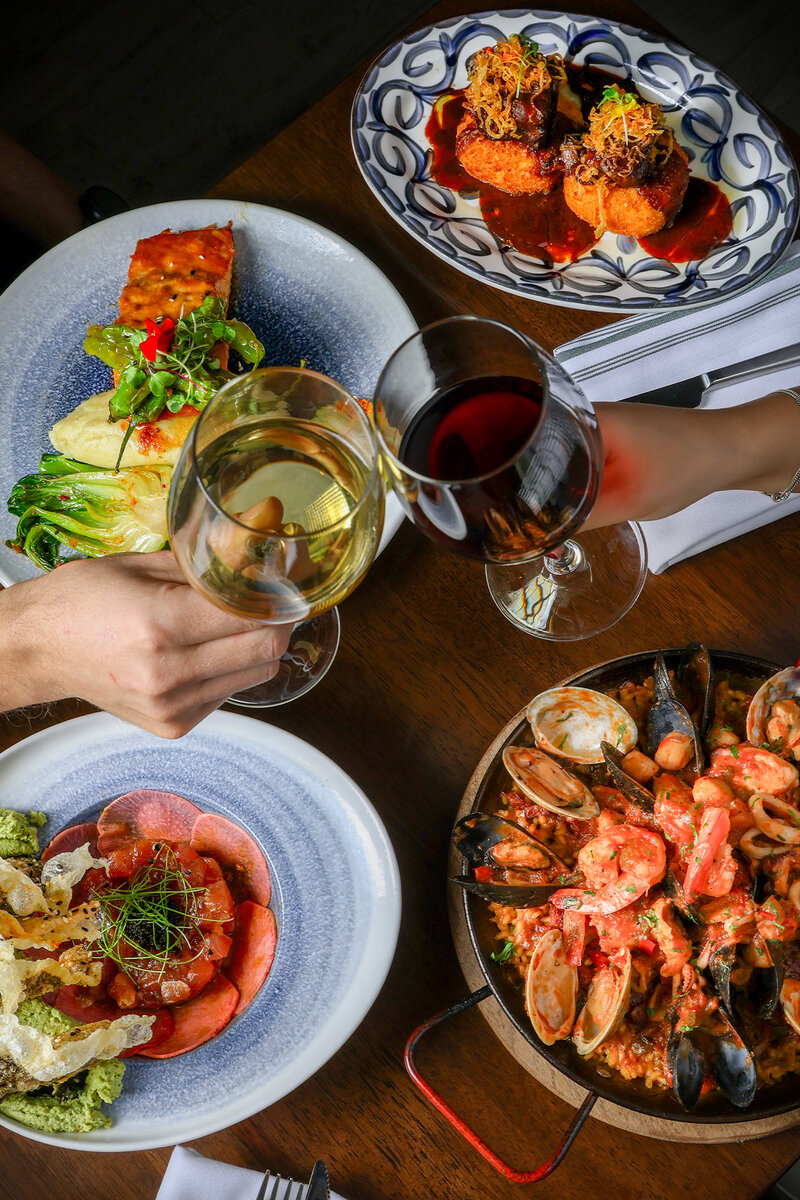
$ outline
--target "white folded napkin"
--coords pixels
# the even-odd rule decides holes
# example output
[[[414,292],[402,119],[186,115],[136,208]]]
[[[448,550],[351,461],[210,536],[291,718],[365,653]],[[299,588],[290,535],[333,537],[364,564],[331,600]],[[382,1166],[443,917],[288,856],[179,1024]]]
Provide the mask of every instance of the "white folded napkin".
[[[258,1200],[265,1178],[265,1173],[211,1160],[189,1148],[177,1145],[174,1149],[155,1200],[244,1200]],[[275,1200],[285,1200],[291,1184],[284,1180],[279,1189]],[[335,1193],[331,1193],[331,1200],[342,1200]],[[271,1188],[267,1191],[271,1198]]]
[[[557,348],[554,354],[593,402],[623,400],[657,387],[731,365],[800,342],[800,244],[794,243],[789,253],[767,276],[733,297],[700,306],[636,316],[582,336]],[[755,492],[733,491],[712,494],[670,517],[642,523],[651,571],[659,573],[674,563],[799,510],[800,494],[778,504]],[[800,380],[798,368],[782,368],[750,382],[712,386],[704,396],[701,407],[725,407],[750,401],[778,388],[796,386]],[[800,467],[800,444],[796,463]]]

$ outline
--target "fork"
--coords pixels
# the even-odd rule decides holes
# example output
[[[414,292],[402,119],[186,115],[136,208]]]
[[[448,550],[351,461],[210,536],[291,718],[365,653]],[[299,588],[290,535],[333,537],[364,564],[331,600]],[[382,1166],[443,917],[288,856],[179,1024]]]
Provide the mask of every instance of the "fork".
[[[305,1184],[267,1172],[264,1181],[258,1193],[257,1200],[277,1200],[280,1193],[280,1200],[301,1200],[306,1188]],[[289,1185],[282,1194],[280,1189],[283,1184]]]

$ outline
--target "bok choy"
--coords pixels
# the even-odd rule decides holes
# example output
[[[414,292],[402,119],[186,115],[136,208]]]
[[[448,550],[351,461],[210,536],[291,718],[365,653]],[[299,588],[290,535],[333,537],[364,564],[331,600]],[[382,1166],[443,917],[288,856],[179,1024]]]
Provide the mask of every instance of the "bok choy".
[[[167,518],[167,496],[173,468],[164,465],[126,468],[118,471],[98,468],[55,454],[44,454],[37,473],[23,477],[13,488],[8,503],[8,510],[19,518],[15,539],[6,542],[10,548],[26,555],[40,568],[47,571],[75,557],[97,557],[113,553],[154,551],[164,548],[168,541]]]

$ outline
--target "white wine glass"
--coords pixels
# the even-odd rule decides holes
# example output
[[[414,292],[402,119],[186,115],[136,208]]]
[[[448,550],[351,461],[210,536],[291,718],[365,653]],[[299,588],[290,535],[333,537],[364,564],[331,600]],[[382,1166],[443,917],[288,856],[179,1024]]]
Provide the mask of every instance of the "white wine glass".
[[[363,408],[342,386],[321,374],[299,367],[272,367],[243,374],[224,386],[201,413],[176,465],[169,498],[169,540],[186,580],[213,604],[239,616],[272,624],[297,623],[275,678],[230,698],[233,702],[250,707],[267,707],[294,700],[319,682],[331,665],[338,649],[340,625],[335,606],[353,591],[366,572],[379,544],[384,512],[384,491],[374,430]]]

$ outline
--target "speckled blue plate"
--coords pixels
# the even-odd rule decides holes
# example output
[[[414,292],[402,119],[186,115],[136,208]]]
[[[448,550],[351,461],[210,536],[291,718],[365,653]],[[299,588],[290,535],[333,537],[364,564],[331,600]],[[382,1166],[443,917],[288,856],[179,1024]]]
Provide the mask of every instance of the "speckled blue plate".
[[[164,789],[188,797],[202,809],[225,814],[247,829],[261,844],[271,868],[279,940],[271,973],[250,1007],[210,1042],[170,1061],[128,1060],[122,1096],[111,1106],[112,1128],[79,1135],[45,1135],[0,1117],[1,1126],[45,1143],[95,1151],[133,1151],[181,1142],[233,1125],[280,1099],[316,1072],[357,1028],[381,988],[393,958],[400,920],[400,886],[395,856],[382,823],[359,787],[327,757],[293,736],[258,720],[217,712],[178,742],[163,741],[103,713],[71,720],[30,737],[0,755],[0,807],[43,810],[49,817],[43,840],[65,826],[93,818],[108,800],[137,787]]]
[[[253,328],[266,347],[264,365],[292,365],[305,358],[309,366],[337,380],[356,396],[371,397],[382,367],[393,352],[417,327],[400,294],[371,261],[343,239],[304,218],[260,205],[219,199],[162,204],[127,212],[86,229],[49,251],[20,276],[0,297],[0,582],[7,584],[38,575],[37,567],[2,544],[16,530],[16,519],[7,512],[5,503],[16,480],[36,470],[42,452],[51,451],[48,430],[91,394],[110,387],[110,372],[99,360],[85,355],[83,342],[88,324],[114,322],[136,240],[170,228],[177,230],[232,223],[236,252],[231,310]],[[400,525],[403,516],[397,499],[388,495],[381,550]]]
[[[755,103],[725,75],[683,47],[648,32],[607,19],[527,9],[477,13],[440,22],[388,47],[370,67],[357,93],[352,111],[352,141],[356,159],[368,184],[394,218],[429,249],[460,270],[498,288],[549,303],[622,312],[705,302],[746,287],[778,260],[791,239],[798,217],[798,180],[793,158],[777,130]],[[477,200],[468,200],[435,183],[430,176],[430,148],[424,129],[438,94],[467,84],[466,62],[472,53],[514,33],[525,33],[547,54],[556,52],[576,63],[594,65],[620,77],[630,74],[644,97],[662,105],[678,142],[689,155],[691,174],[716,182],[730,199],[734,217],[732,235],[701,260],[676,264],[649,256],[634,239],[606,233],[595,247],[574,262],[545,265],[502,244],[484,224]]]

